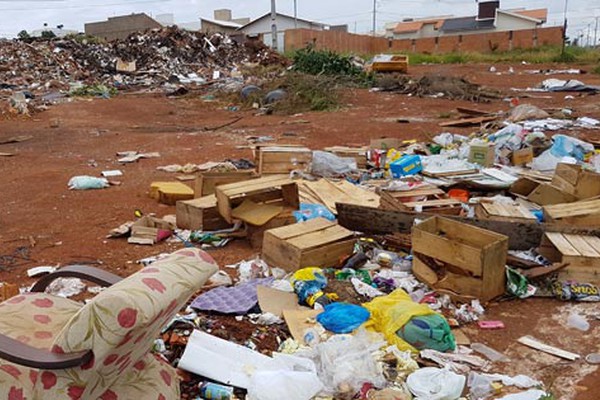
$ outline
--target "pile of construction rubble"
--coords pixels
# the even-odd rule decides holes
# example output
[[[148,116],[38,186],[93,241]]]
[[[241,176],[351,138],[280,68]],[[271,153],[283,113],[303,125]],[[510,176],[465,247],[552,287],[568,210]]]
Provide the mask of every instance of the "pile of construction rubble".
[[[240,43],[222,34],[205,35],[199,32],[190,32],[173,27],[132,34],[127,39],[104,43],[99,43],[79,38],[26,42],[18,40],[0,40],[0,94],[9,97],[18,92],[24,92],[25,98],[29,99],[61,91],[65,92],[77,86],[103,84],[109,87],[121,88],[130,86],[159,87],[166,83],[177,84],[200,84],[229,77],[241,77],[239,70],[243,65],[254,64],[266,65],[282,63],[283,59],[261,43],[251,42]]]

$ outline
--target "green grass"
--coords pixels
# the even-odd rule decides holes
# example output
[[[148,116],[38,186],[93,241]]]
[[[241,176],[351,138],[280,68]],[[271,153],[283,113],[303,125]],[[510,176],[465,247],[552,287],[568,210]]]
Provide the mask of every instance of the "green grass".
[[[599,65],[595,67],[592,72],[595,74],[596,74],[600,75],[600,65]]]
[[[597,63],[600,59],[600,51],[596,50],[578,47],[568,47],[563,55],[561,52],[561,47],[539,47],[541,48],[525,50],[519,49],[505,52],[483,53],[468,52],[462,53],[431,54],[413,53],[408,53],[411,65],[426,64],[453,64],[476,63],[527,62],[532,64],[553,63],[567,63],[590,64]]]

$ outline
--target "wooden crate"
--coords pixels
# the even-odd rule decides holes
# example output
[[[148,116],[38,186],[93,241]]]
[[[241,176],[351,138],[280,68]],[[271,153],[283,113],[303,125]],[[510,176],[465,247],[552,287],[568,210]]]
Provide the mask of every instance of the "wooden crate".
[[[210,195],[201,198],[185,201],[178,201],[176,205],[176,216],[177,226],[181,229],[208,231],[214,231],[229,228],[230,224],[218,213],[216,195]]]
[[[215,187],[220,185],[233,183],[252,179],[258,177],[258,176],[254,170],[239,170],[241,171],[217,172],[206,172],[202,173],[196,178],[194,186],[194,194],[195,198],[201,198],[215,193]]]
[[[551,232],[546,232],[538,249],[538,252],[552,262],[565,263],[569,263],[568,267],[558,274],[561,280],[574,280],[580,283],[591,283],[596,285],[600,284],[600,238],[593,236],[589,236]]]
[[[263,226],[257,226],[246,224],[247,238],[254,251],[261,251],[262,249],[264,238],[264,233],[268,230],[285,226],[296,224],[296,219],[293,215],[293,211],[284,209],[284,211],[274,218],[269,221]]]
[[[151,185],[149,194],[151,198],[157,199],[160,203],[168,205],[175,205],[177,201],[186,200],[190,200],[194,198],[194,190],[181,182],[153,182]]]
[[[476,209],[476,214],[479,218],[510,221],[537,222],[537,219],[529,209],[518,203],[509,204],[501,202],[481,202]]]
[[[264,174],[287,174],[294,170],[305,170],[310,164],[312,160],[312,151],[305,147],[271,146],[273,147],[258,147],[255,152],[255,162],[258,168],[258,172],[261,176]]]
[[[528,200],[541,206],[576,202],[577,198],[575,196],[549,183],[543,183],[538,186],[527,196],[527,200]]]
[[[266,231],[264,235],[262,254],[263,259],[271,266],[279,267],[290,272],[306,267],[328,267],[337,265],[340,259],[351,254],[354,246],[353,232],[323,218],[315,219]]]
[[[559,223],[569,225],[592,227],[600,225],[600,200],[587,200],[566,204],[562,204],[550,205],[543,207],[545,221],[549,223]]]
[[[216,186],[216,190],[217,206],[220,214],[228,223],[233,223],[232,210],[239,205],[246,199],[251,200],[259,204],[267,204],[278,205],[295,210],[299,209],[299,196],[297,183],[295,183],[285,175],[274,175],[225,185]]]
[[[369,149],[367,146],[359,147],[334,146],[325,148],[324,151],[330,152],[340,157],[349,158],[354,158],[356,161],[358,169],[367,169],[367,152]]]
[[[583,170],[580,165],[562,164],[558,164],[552,180],[552,185],[574,196],[580,200],[587,199],[600,196],[600,174],[591,171]]]
[[[466,224],[438,217],[433,217],[415,226],[412,231],[413,261],[413,272],[415,276],[428,285],[438,291],[447,293],[457,298],[478,298],[486,302],[505,293],[505,269],[508,246],[508,237]]]

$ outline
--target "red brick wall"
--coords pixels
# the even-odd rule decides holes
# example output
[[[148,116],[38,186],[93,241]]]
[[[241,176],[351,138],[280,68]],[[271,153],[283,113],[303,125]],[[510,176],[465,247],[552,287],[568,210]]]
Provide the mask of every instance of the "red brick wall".
[[[326,49],[343,53],[372,54],[390,52],[401,52],[442,53],[462,51],[467,52],[479,52],[506,51],[512,48],[520,48],[525,49],[545,45],[560,45],[562,41],[562,27],[552,27],[533,30],[514,31],[510,41],[510,32],[487,33],[440,37],[436,46],[435,38],[424,38],[414,40],[414,49],[412,39],[391,40],[363,35],[358,35],[340,31],[315,31],[303,29],[289,30],[285,32],[285,51],[296,50],[304,47],[310,43],[314,43],[318,49]],[[537,36],[537,45],[535,40]]]

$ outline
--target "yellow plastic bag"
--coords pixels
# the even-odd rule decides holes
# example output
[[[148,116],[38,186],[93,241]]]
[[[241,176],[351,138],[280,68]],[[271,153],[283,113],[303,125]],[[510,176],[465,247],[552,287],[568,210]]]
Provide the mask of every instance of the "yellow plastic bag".
[[[371,318],[366,322],[365,326],[369,329],[382,333],[389,344],[397,346],[402,351],[410,351],[418,354],[418,350],[400,338],[396,333],[401,328],[414,317],[437,314],[426,305],[413,302],[409,295],[403,289],[397,289],[389,295],[378,297],[367,303],[362,304],[371,312]]]

